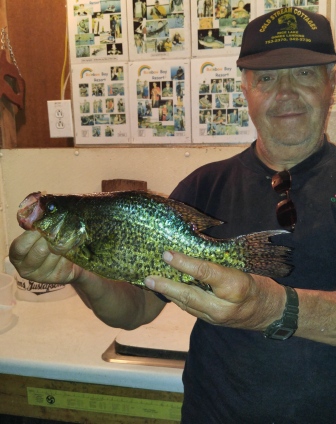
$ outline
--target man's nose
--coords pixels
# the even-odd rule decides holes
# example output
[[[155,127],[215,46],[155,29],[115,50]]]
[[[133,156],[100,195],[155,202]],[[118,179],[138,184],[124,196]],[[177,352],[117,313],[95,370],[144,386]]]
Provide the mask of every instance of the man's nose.
[[[294,79],[290,73],[291,72],[286,72],[286,73],[279,75],[277,83],[277,99],[280,100],[284,100],[296,98],[298,97],[298,93],[296,87],[296,85]]]

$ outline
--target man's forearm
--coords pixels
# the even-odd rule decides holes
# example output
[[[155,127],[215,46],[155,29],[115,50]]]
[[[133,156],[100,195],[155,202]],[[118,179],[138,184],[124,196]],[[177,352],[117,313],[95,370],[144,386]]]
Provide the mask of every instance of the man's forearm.
[[[164,306],[164,302],[160,301],[154,294],[125,282],[108,280],[84,271],[80,277],[72,284],[86,305],[91,308],[96,315],[100,319],[108,325],[113,327],[131,330],[151,321],[160,313]]]
[[[299,297],[299,314],[298,329],[295,334],[296,336],[306,338],[311,340],[336,346],[336,292],[332,291],[306,290],[298,289],[297,290]]]

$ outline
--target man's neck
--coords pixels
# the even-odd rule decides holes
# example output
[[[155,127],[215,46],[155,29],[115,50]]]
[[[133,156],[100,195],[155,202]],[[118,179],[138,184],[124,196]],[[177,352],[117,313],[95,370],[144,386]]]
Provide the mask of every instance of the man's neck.
[[[324,135],[320,141],[314,144],[309,143],[300,145],[293,146],[279,145],[274,145],[270,147],[266,144],[261,141],[262,140],[257,139],[255,150],[256,154],[261,161],[268,167],[276,171],[280,171],[285,169],[289,169],[293,167],[304,160],[318,150],[323,144],[324,140]]]

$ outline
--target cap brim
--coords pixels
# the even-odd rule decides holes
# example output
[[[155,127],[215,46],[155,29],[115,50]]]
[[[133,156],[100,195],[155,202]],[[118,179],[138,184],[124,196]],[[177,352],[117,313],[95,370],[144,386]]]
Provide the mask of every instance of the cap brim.
[[[258,53],[246,56],[237,60],[237,67],[242,68],[255,70],[259,70],[266,69],[264,70],[277,69],[290,68],[304,66],[321,65],[336,62],[336,54],[325,54],[305,49],[293,48],[281,48],[260,53]]]

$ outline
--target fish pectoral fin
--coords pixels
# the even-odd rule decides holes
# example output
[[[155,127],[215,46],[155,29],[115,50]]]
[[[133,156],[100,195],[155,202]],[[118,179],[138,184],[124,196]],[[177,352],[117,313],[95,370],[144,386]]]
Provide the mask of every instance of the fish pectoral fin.
[[[88,244],[83,246],[82,247],[81,251],[83,256],[89,261],[92,261],[99,257],[101,259],[99,260],[103,260],[105,256],[108,261],[110,259],[110,255],[109,252],[105,251],[98,251],[91,246],[91,245]]]
[[[83,245],[81,249],[83,256],[88,260],[90,260],[92,258],[93,252],[90,250],[89,245]]]
[[[144,289],[147,290],[148,290],[143,281],[144,280],[136,280],[132,281],[128,281],[130,284]]]

